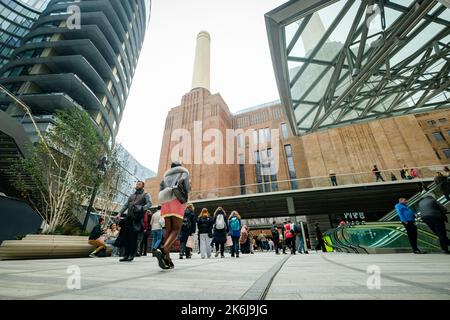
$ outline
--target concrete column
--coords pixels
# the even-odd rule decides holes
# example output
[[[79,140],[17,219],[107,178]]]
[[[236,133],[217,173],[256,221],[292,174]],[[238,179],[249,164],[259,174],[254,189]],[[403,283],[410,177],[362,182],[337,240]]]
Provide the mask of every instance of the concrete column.
[[[205,31],[201,31],[197,37],[197,41],[195,58],[192,85],[192,89],[200,88],[204,88],[210,91],[210,47],[211,39],[209,33]]]

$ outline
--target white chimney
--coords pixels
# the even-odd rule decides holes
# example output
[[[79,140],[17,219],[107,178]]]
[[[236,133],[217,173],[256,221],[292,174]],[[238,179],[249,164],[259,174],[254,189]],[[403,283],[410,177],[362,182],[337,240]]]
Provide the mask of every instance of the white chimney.
[[[211,41],[210,34],[206,31],[201,31],[197,37],[196,52],[195,57],[193,77],[192,84],[192,89],[199,88],[204,88],[210,90],[210,45]]]

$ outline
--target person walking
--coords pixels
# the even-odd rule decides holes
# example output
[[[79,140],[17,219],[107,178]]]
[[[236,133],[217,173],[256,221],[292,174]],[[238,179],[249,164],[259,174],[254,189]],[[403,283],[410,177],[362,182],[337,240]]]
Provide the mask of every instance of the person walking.
[[[218,257],[220,251],[221,258],[225,258],[224,252],[225,248],[225,244],[227,240],[227,235],[229,231],[227,221],[227,217],[226,213],[222,207],[218,207],[215,212],[213,218],[213,241],[215,245],[216,252],[214,257]]]
[[[305,253],[303,254],[308,254],[308,252],[305,247],[304,240],[303,242],[303,237],[302,233],[299,233],[298,236],[298,247],[297,251],[302,254]]]
[[[104,219],[103,217],[99,217],[98,223],[92,230],[88,239],[88,244],[89,244],[95,247],[95,249],[90,253],[89,257],[97,257],[97,254],[101,251],[107,248],[107,246],[101,237],[102,237],[105,232],[103,229]]]
[[[318,223],[315,224],[315,229],[316,239],[318,242],[315,249],[317,252],[320,248],[322,251],[323,252],[327,252],[323,238],[323,235],[321,231]]]
[[[447,209],[437,201],[432,195],[428,194],[423,196],[423,198],[419,201],[418,208],[421,214],[422,219],[428,226],[432,232],[438,236],[440,245],[442,250],[446,254],[450,254],[448,248],[450,244],[450,240],[447,236],[447,233],[445,223],[448,222],[447,213]]]
[[[402,197],[403,198],[399,198],[399,202],[395,206],[396,211],[401,221],[404,226],[407,233],[410,244],[414,253],[419,255],[421,252],[417,245],[417,227],[415,224],[415,215],[412,211],[407,205],[407,199]]]
[[[445,197],[447,201],[450,201],[450,184],[447,178],[441,172],[437,172],[435,177],[434,180],[435,184],[438,186]]]
[[[239,257],[239,243],[241,228],[241,218],[238,212],[237,211],[233,211],[230,216],[228,221],[229,229],[229,233],[232,239],[231,256],[232,257],[240,258]]]
[[[124,222],[124,226],[121,230],[121,234],[123,230],[123,237],[122,242],[125,248],[124,257],[119,262],[132,262],[137,252],[138,234],[143,231],[143,221],[145,212],[151,208],[152,204],[150,195],[144,191],[145,183],[142,181],[137,181],[135,189],[135,193],[130,196],[125,204],[121,209],[115,219],[120,219],[121,215],[127,210],[127,214]]]
[[[195,208],[193,204],[189,203],[186,208],[179,238],[180,242],[180,259],[183,259],[183,255],[189,260],[192,256],[192,249],[194,248],[188,246],[188,241],[191,236],[192,238],[196,231],[196,227],[197,219],[195,215]]]
[[[273,221],[271,229],[272,238],[274,243],[275,250],[275,254],[277,255],[281,254],[279,253],[280,243],[280,235],[275,221]]]
[[[240,241],[241,253],[244,254],[250,254],[251,252],[251,235],[249,231],[249,229],[247,225],[243,225],[241,229]]]
[[[153,256],[155,256],[156,248],[157,250],[160,246],[162,242],[163,234],[163,230],[165,222],[163,218],[161,216],[161,206],[157,206],[157,210],[151,217],[150,224],[151,224],[152,246],[152,252]]]
[[[385,181],[380,171],[377,166],[378,165],[374,165],[372,169],[372,172],[374,175],[377,183],[380,180],[384,182],[385,182]]]
[[[336,172],[335,174],[334,170],[329,170],[329,176],[331,183],[332,186],[338,186]]]
[[[198,232],[200,239],[199,245],[202,259],[209,258],[211,257],[211,244],[210,246],[212,235],[212,230],[213,222],[208,211],[205,207],[201,212],[197,220],[197,224]]]
[[[291,254],[295,254],[295,249],[296,251],[295,244],[295,235],[291,232],[292,224],[290,220],[289,220],[285,223],[284,228],[284,237],[286,245],[291,251]]]
[[[165,172],[163,180],[160,185],[159,200],[161,204],[161,217],[163,217],[165,221],[165,229],[164,244],[162,249],[156,249],[155,254],[158,260],[158,265],[163,269],[175,268],[170,256],[170,251],[174,243],[177,241],[181,227],[190,191],[190,176],[189,171],[185,168],[177,161],[176,161],[171,164],[171,168]]]

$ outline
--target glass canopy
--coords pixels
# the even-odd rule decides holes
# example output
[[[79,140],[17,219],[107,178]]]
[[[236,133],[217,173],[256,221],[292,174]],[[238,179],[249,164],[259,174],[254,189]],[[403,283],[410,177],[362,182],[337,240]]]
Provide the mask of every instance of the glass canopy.
[[[266,14],[266,22],[274,67],[281,99],[285,107],[293,129],[299,134],[336,126],[399,115],[423,112],[449,107],[450,89],[450,10],[444,5],[435,0],[399,0],[395,1],[381,0],[340,0],[315,1],[303,0],[289,2]]]

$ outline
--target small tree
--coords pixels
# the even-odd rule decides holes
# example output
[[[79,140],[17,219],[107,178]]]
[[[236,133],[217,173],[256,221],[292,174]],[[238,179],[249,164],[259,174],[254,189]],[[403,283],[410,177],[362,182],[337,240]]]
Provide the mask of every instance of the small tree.
[[[108,152],[108,167],[103,177],[103,182],[101,188],[100,196],[96,199],[102,201],[101,205],[97,205],[96,207],[101,208],[100,214],[106,218],[111,216],[116,210],[119,204],[115,202],[116,197],[120,192],[120,186],[125,182],[126,178],[125,172],[122,167],[123,163],[121,163],[120,154],[120,150],[121,148],[119,144],[115,144]]]
[[[15,186],[30,203],[47,224],[44,233],[52,233],[57,228],[75,221],[76,213],[80,212],[82,204],[89,195],[89,188],[95,184],[98,161],[99,157],[105,154],[106,148],[105,139],[98,133],[90,116],[83,110],[76,109],[69,112],[63,111],[58,111],[55,116],[55,122],[50,131],[43,135],[43,139],[30,147],[30,156],[15,163],[11,168],[16,177]]]

